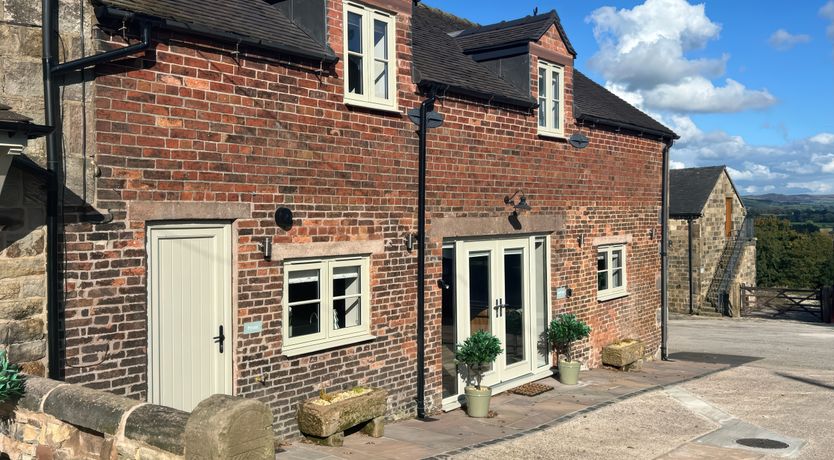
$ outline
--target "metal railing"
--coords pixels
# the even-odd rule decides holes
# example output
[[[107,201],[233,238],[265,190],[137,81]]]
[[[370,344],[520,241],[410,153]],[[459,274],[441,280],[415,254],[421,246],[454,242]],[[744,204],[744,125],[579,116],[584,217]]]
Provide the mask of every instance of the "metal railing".
[[[732,281],[736,276],[744,249],[747,243],[754,238],[753,219],[746,216],[738,230],[726,243],[706,296],[707,301],[715,308],[716,312],[728,316],[732,313],[729,296]]]

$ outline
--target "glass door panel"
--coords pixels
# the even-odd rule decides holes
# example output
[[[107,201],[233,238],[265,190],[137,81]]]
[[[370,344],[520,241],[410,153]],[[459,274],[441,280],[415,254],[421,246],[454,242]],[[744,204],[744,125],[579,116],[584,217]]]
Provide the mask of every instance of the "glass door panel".
[[[525,360],[526,349],[524,299],[524,276],[523,249],[509,249],[504,251],[504,285],[503,310],[505,343],[506,365],[510,366]]]
[[[444,246],[443,251],[442,274],[442,332],[442,378],[443,398],[455,397],[458,393],[458,376],[457,365],[455,361],[455,354],[458,334],[455,308],[456,302],[455,250],[454,246],[448,247]]]

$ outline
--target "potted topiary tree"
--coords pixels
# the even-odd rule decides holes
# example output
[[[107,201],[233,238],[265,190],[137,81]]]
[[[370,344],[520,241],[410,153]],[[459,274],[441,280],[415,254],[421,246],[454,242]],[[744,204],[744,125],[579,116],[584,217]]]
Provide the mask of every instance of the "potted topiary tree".
[[[466,366],[467,374],[467,384],[465,390],[467,414],[471,417],[484,417],[488,416],[491,393],[491,388],[482,386],[483,376],[490,364],[494,362],[503,351],[499,339],[487,331],[478,330],[457,347],[456,354],[456,361]]]
[[[577,319],[574,314],[563,314],[552,320],[548,329],[548,338],[550,342],[557,354],[562,351],[566,359],[560,358],[558,362],[559,380],[562,384],[572,385],[577,384],[580,367],[580,362],[572,360],[571,346],[574,341],[583,339],[590,335],[591,329],[587,324]]]

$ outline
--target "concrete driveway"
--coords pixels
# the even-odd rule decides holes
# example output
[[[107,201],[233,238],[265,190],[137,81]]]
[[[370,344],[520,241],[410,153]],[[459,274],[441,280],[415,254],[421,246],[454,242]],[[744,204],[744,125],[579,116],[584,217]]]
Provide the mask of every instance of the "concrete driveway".
[[[672,319],[670,326],[670,352],[673,358],[690,353],[708,353],[717,359],[736,360],[740,366],[687,383],[646,394],[604,408],[550,429],[514,440],[468,453],[460,458],[483,459],[503,458],[512,459],[750,459],[775,458],[833,459],[834,433],[831,422],[834,418],[834,326],[782,320],[750,319],[704,319],[688,318]],[[737,440],[751,438],[754,446],[761,446],[765,439],[782,443],[775,450],[741,446]]]

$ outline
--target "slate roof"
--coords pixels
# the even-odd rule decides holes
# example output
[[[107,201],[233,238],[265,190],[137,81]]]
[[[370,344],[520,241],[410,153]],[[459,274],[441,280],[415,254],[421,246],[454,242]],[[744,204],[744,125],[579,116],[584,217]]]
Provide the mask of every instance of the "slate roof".
[[[548,13],[482,26],[471,27],[462,31],[456,37],[462,48],[467,53],[475,51],[496,48],[512,44],[526,43],[539,40],[552,25],[556,26],[568,50],[575,57],[576,53],[569,40],[556,11],[552,10]]]
[[[217,32],[229,35],[230,40],[239,37],[270,48],[274,48],[307,57],[320,57],[335,61],[336,55],[329,47],[318,42],[292,21],[276,7],[268,4],[263,0],[95,0],[98,4],[134,13],[138,13],[181,24],[185,29],[192,30],[196,33]]]
[[[414,75],[416,83],[421,84],[433,83],[448,86],[450,90],[493,99],[498,102],[507,102],[529,106],[536,104],[532,96],[523,92],[504,80],[491,70],[465,55],[455,38],[447,34],[461,25],[472,25],[464,21],[439,10],[418,4],[413,10],[412,44]]]
[[[12,111],[10,106],[0,103],[0,121],[9,122],[20,122],[27,123],[32,121],[31,118],[25,116],[18,113]]]
[[[703,209],[720,176],[725,172],[725,165],[696,168],[676,169],[670,171],[670,206],[669,211],[670,217],[697,217],[703,215]]]
[[[574,116],[579,120],[597,121],[603,123],[607,121],[640,131],[647,130],[655,134],[659,134],[679,138],[675,133],[654,119],[609,91],[575,69],[573,82],[574,100]]]
[[[43,136],[52,131],[51,127],[36,124],[32,122],[32,119],[16,112],[12,111],[10,106],[0,103],[0,130],[5,131],[22,132],[27,134],[30,139]]]

